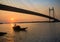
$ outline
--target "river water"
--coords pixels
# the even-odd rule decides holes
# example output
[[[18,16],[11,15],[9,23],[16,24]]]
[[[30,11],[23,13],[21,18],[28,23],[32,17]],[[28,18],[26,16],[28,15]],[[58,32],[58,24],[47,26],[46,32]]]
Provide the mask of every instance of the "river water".
[[[26,31],[23,31],[15,32],[12,27],[13,27],[14,24],[0,24],[0,32],[7,32],[7,34],[3,36],[0,36],[0,42],[60,42],[60,23],[17,23],[17,25],[19,25],[23,28],[24,27],[28,27]]]

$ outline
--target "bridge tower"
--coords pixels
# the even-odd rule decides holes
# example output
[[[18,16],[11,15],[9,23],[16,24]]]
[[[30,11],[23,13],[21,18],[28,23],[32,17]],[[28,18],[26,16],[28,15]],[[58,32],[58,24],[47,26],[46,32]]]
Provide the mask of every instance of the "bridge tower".
[[[49,9],[49,16],[56,18],[55,17],[55,12],[54,7],[50,8]],[[50,22],[55,20],[49,19],[49,23]]]

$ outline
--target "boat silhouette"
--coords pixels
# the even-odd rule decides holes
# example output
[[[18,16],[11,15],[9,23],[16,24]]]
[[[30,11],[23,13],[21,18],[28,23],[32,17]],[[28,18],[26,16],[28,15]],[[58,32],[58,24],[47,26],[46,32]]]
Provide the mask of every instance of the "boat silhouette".
[[[22,28],[18,25],[15,24],[14,28],[13,26],[14,31],[26,31],[27,27],[23,28]]]
[[[0,36],[3,36],[8,33],[3,32],[0,32]]]

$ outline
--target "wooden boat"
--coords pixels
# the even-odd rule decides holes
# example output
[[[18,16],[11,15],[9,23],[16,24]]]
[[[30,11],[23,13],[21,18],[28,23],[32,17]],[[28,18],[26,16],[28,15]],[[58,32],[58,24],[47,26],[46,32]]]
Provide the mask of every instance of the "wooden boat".
[[[26,31],[27,27],[23,28],[22,28],[19,26],[15,26],[13,27],[14,31]]]
[[[3,36],[8,33],[3,32],[0,32],[0,36]]]

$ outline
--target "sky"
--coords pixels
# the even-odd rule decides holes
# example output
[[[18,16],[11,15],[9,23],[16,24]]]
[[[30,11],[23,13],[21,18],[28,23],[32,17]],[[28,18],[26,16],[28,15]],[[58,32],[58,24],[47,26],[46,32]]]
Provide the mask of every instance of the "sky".
[[[54,7],[55,11],[55,18],[59,19],[60,21],[60,0],[0,0],[0,4],[2,4],[15,7],[24,9],[33,11],[37,12],[42,13],[45,15],[49,15],[49,11],[48,11],[50,6],[50,8],[53,7]],[[32,21],[47,21],[48,19],[49,18],[42,17],[31,15],[28,14],[27,16],[27,14],[14,12],[6,11],[0,10],[0,22],[19,22]]]

